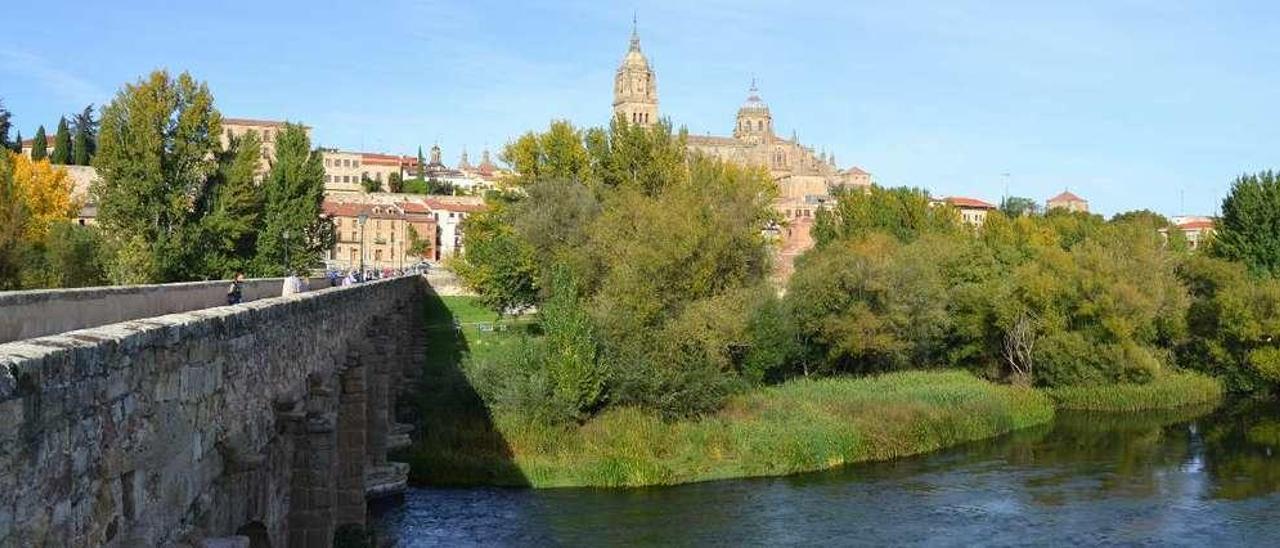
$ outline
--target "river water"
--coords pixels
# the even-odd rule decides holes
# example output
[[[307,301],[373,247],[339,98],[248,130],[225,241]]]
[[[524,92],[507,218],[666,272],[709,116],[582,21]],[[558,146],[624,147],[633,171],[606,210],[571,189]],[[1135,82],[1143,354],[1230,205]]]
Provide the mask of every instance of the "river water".
[[[1280,407],[1239,402],[1219,408],[1124,416],[1060,414],[1053,424],[914,458],[847,466],[834,470],[787,477],[732,480],[670,487],[635,489],[411,489],[399,503],[379,510],[374,521],[381,538],[401,546],[599,546],[604,545],[695,546],[1086,545],[1280,546]]]

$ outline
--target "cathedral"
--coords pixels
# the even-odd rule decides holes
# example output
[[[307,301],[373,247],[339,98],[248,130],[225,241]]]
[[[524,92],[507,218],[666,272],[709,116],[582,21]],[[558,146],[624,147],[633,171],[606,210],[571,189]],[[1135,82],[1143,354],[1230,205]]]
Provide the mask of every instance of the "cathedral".
[[[814,211],[829,204],[832,189],[840,187],[866,187],[871,185],[871,174],[855,166],[844,169],[838,169],[834,154],[818,153],[812,148],[801,144],[794,131],[789,139],[777,136],[769,107],[761,98],[753,79],[746,101],[738,108],[732,136],[688,135],[689,150],[730,162],[767,168],[778,186],[779,198],[774,204],[785,222],[780,229],[780,277],[789,276],[792,260],[812,245],[809,233]],[[633,27],[629,49],[616,72],[614,89],[613,114],[626,122],[646,126],[656,123],[659,118],[656,75],[642,51],[637,30]]]

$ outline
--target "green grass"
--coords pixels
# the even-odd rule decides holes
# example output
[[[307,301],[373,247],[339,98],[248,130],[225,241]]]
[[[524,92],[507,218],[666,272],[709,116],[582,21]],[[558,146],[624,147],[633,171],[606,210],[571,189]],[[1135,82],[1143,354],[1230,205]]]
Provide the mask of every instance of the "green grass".
[[[461,351],[477,356],[505,351],[521,337],[521,331],[483,332],[466,327],[458,334],[450,330],[452,349],[434,353],[428,369],[437,373],[433,390],[421,402],[426,423],[414,447],[399,457],[410,461],[413,482],[458,485],[509,485],[543,487],[593,486],[604,487],[662,485],[741,477],[791,474],[828,468],[854,462],[888,459],[931,451],[1051,421],[1053,414],[1052,402],[1033,389],[995,385],[963,372],[906,372],[861,379],[798,380],[778,386],[758,389],[735,397],[721,412],[705,418],[666,423],[654,413],[632,408],[611,409],[582,425],[548,425],[510,414],[492,415],[470,387],[458,365]],[[464,301],[444,302],[449,309],[471,307]]]
[[[1223,386],[1218,380],[1193,372],[1165,373],[1147,384],[1123,384],[1088,386],[1074,386],[1044,390],[1059,409],[1114,412],[1128,412],[1166,409],[1215,403],[1221,400],[1224,392]]]

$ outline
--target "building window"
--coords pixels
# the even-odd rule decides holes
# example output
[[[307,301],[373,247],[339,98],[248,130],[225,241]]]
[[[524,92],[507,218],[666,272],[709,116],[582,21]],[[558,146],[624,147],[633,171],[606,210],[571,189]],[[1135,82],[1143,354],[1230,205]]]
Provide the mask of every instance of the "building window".
[[[763,129],[763,121],[758,121],[757,124],[757,129],[758,131],[762,131]]]
[[[383,258],[383,254],[382,250],[378,249],[380,250],[375,250],[375,260],[380,262]]]

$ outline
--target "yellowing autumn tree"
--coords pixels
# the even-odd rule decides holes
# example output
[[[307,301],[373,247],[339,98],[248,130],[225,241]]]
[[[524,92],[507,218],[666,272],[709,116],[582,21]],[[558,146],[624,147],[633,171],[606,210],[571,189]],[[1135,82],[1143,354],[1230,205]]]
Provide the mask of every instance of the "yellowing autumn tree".
[[[13,166],[13,180],[17,197],[24,205],[30,218],[21,237],[27,241],[38,241],[44,238],[52,222],[72,218],[74,211],[71,196],[72,185],[67,172],[64,168],[52,166],[48,160],[33,161],[21,154],[12,154],[11,159]]]

